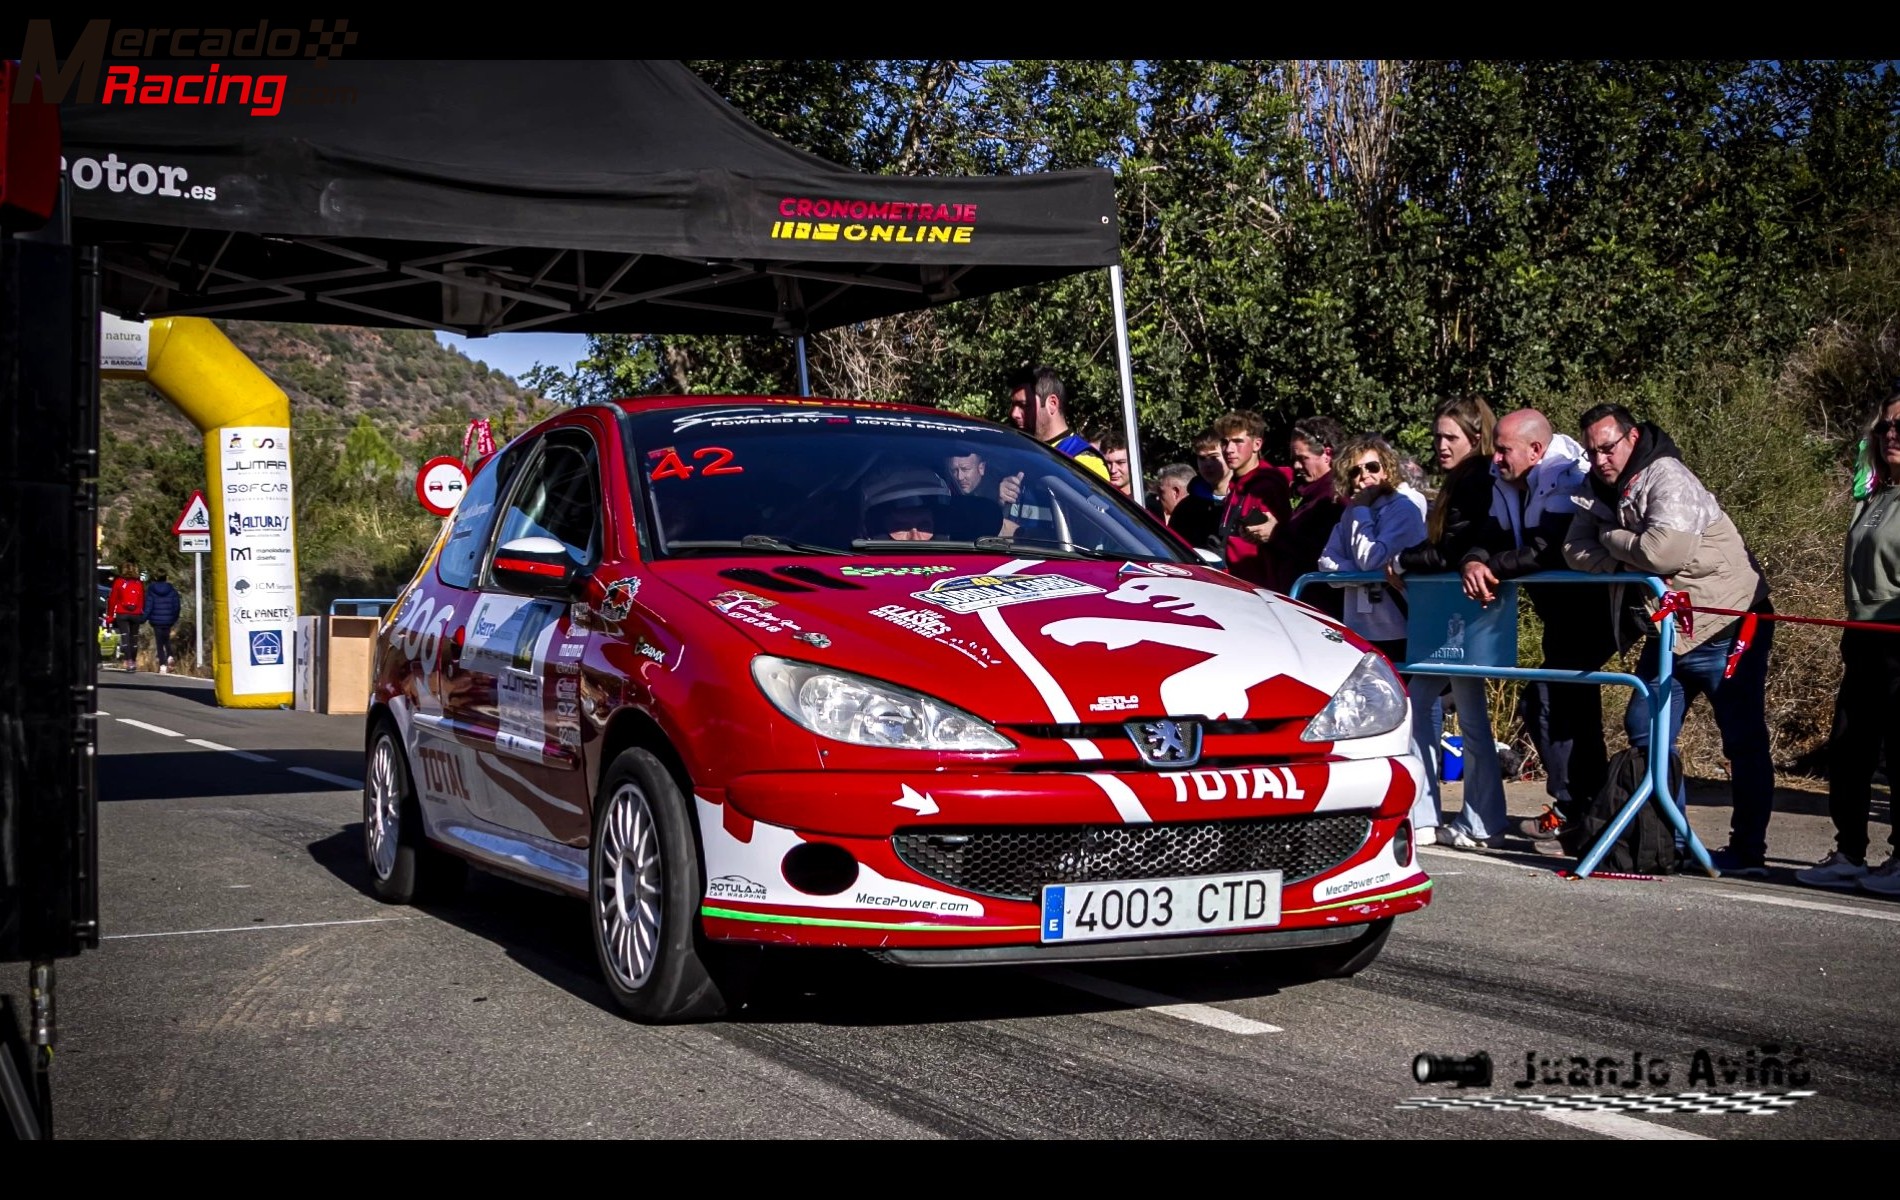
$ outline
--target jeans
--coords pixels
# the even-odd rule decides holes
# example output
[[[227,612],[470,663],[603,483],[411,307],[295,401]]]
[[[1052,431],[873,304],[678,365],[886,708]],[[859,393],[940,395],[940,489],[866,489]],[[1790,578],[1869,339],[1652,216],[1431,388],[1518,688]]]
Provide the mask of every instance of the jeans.
[[[154,632],[156,644],[156,661],[158,666],[162,668],[169,664],[172,657],[170,640],[173,626],[167,625],[160,625],[154,624],[152,628]]]
[[[1525,683],[1520,698],[1520,714],[1546,773],[1546,790],[1555,809],[1567,819],[1578,816],[1604,786],[1607,774],[1607,753],[1603,733],[1601,685],[1534,681]],[[1607,636],[1594,636],[1583,630],[1552,635],[1548,622],[1542,669],[1583,672],[1602,670],[1614,649]]]
[[[1687,653],[1675,656],[1670,698],[1670,749],[1673,753],[1687,707],[1697,696],[1708,696],[1720,734],[1723,752],[1730,760],[1732,809],[1729,851],[1742,860],[1760,860],[1765,853],[1767,829],[1772,812],[1774,782],[1765,712],[1765,682],[1775,623],[1758,622],[1754,640],[1745,651],[1732,678],[1722,678],[1741,621],[1738,617],[1722,632]],[[1625,717],[1625,730],[1632,746],[1648,747],[1651,716],[1649,699],[1640,693],[1633,697]],[[1635,673],[1644,679],[1654,678],[1658,665],[1659,639],[1648,637]],[[1686,793],[1671,798],[1686,817]]]
[[[1485,680],[1476,677],[1415,675],[1407,683],[1413,699],[1413,734],[1421,746],[1440,747],[1438,691],[1448,684],[1457,712],[1463,747],[1463,811],[1454,824],[1475,839],[1486,840],[1503,832],[1507,817],[1502,775],[1488,708]],[[1435,814],[1443,815],[1440,775],[1435,754],[1424,754],[1429,796]]]
[[[130,664],[135,664],[138,651],[138,640],[140,621],[138,617],[119,616],[114,621],[120,637],[119,654],[121,661]]]

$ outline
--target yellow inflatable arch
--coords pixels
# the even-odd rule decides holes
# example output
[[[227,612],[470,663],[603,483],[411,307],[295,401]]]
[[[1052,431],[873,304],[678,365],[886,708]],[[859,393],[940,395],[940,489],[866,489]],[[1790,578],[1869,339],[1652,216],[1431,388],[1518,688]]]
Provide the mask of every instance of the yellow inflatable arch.
[[[291,705],[294,695],[292,641],[299,612],[290,445],[289,397],[208,319],[192,317],[165,318],[142,324],[107,317],[102,335],[102,377],[145,381],[176,405],[203,433],[212,544],[210,626],[215,633],[214,665],[217,701],[226,707],[271,708]]]

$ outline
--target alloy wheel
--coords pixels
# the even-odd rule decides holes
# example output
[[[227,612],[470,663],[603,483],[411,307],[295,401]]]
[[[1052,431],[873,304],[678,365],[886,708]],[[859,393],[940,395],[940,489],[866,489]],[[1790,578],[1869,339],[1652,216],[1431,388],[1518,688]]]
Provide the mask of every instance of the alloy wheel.
[[[630,990],[642,988],[650,978],[657,962],[662,915],[662,856],[652,811],[643,792],[631,782],[623,782],[611,795],[603,823],[603,840],[595,887],[596,930],[607,963],[620,985]]]
[[[378,738],[372,755],[365,793],[365,826],[370,864],[378,879],[387,880],[395,869],[400,833],[400,812],[403,799],[397,757],[398,752],[392,737],[386,733]]]

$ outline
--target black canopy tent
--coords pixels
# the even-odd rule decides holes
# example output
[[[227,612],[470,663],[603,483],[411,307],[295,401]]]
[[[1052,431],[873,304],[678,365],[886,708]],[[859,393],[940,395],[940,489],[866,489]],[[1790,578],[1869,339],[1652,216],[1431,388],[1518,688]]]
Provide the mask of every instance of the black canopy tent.
[[[192,96],[217,83],[224,103],[106,103],[66,100],[61,115],[75,242],[101,248],[103,307],[131,319],[182,315],[440,329],[476,336],[520,330],[597,333],[805,333],[1104,268],[1111,270],[1132,470],[1139,477],[1112,176],[1102,169],[1025,176],[913,177],[863,175],[800,151],[749,122],[678,61],[339,61],[268,65],[289,78],[282,89],[260,85],[264,63],[209,77],[203,61],[141,61],[139,82],[194,80]],[[229,77],[254,71],[245,89]]]

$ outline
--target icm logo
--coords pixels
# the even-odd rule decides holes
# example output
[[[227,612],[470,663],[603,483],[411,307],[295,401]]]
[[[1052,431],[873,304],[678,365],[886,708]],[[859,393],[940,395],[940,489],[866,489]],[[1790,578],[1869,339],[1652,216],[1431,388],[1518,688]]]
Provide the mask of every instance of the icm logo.
[[[252,585],[246,579],[240,578],[233,585],[233,590],[241,594],[249,590]]]
[[[250,656],[252,666],[281,666],[283,661],[282,644],[282,633],[278,630],[254,631],[249,633]]]

